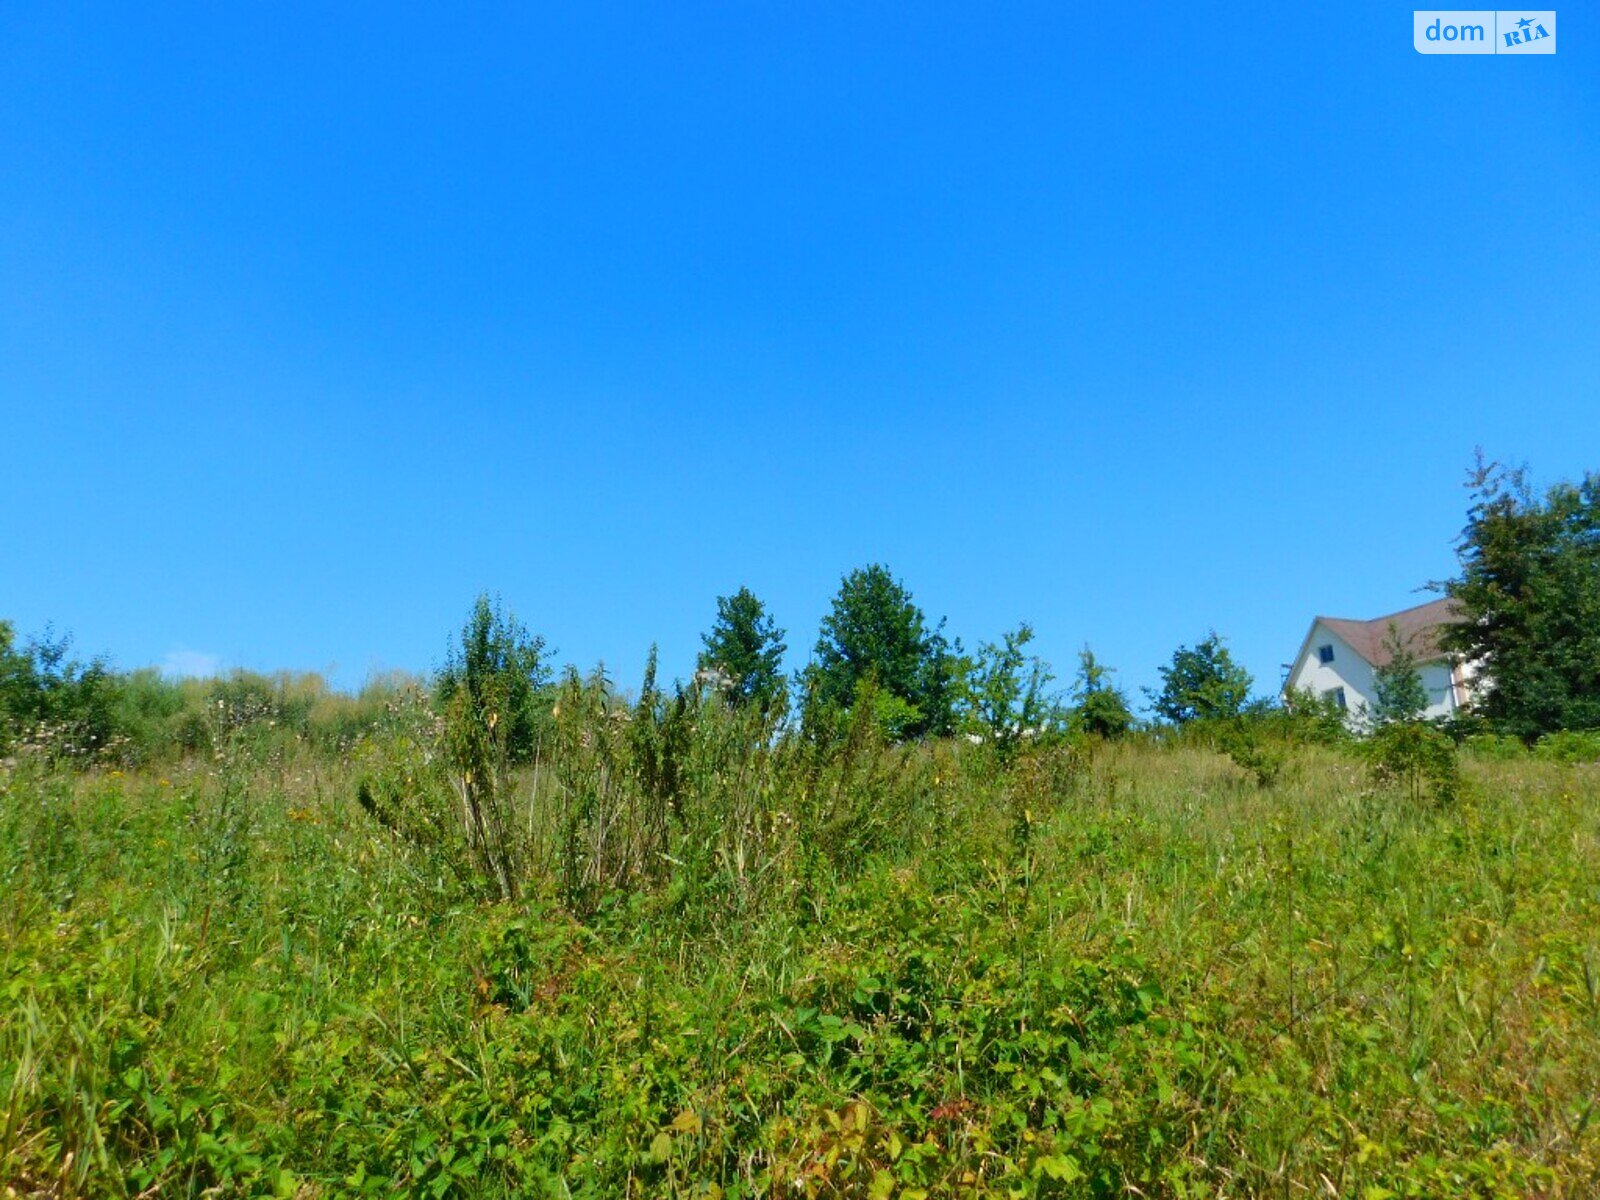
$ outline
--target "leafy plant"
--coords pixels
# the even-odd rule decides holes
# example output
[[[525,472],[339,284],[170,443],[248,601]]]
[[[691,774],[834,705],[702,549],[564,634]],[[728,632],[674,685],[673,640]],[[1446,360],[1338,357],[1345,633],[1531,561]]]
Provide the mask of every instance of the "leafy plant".
[[[455,643],[450,648],[436,682],[436,695],[442,711],[458,701],[486,727],[491,712],[495,718],[494,738],[510,764],[522,764],[533,759],[548,711],[548,699],[542,694],[551,682],[545,639],[533,634],[487,595],[479,595]]]
[[[1245,706],[1253,681],[1247,670],[1235,663],[1218,634],[1213,632],[1194,647],[1180,646],[1169,664],[1159,668],[1163,687],[1157,692],[1149,693],[1153,709],[1158,716],[1175,724],[1239,717]]]
[[[1600,730],[1566,730],[1547,734],[1540,738],[1532,750],[1537,758],[1566,763],[1600,763]]]
[[[1080,653],[1080,664],[1074,695],[1075,704],[1070,717],[1072,728],[1080,732],[1108,739],[1121,738],[1134,727],[1134,716],[1124,693],[1108,681],[1112,669],[1103,665],[1086,646]]]
[[[1026,653],[1034,635],[1031,626],[1024,622],[1014,631],[1005,633],[999,643],[983,643],[979,648],[965,686],[966,727],[979,736],[996,752],[1002,763],[1009,762],[1026,739],[1040,735],[1054,718],[1056,706],[1047,689],[1053,678],[1049,666],[1037,656]]]
[[[1461,606],[1466,619],[1447,628],[1443,642],[1476,668],[1474,705],[1498,730],[1529,742],[1551,731],[1600,727],[1600,475],[1587,475],[1580,484],[1559,483],[1540,496],[1534,494],[1525,469],[1507,469],[1480,456],[1468,482],[1473,500],[1457,549],[1462,573],[1443,587]]]
[[[532,757],[535,749],[536,697],[548,674],[543,662],[544,643],[486,597],[479,596],[438,681],[438,695],[443,708],[445,748],[466,824],[468,845],[480,869],[502,898],[514,899],[518,895],[520,867],[511,814],[509,767]]]
[[[813,660],[801,679],[806,702],[826,710],[847,711],[855,702],[859,685],[868,678],[904,705],[903,733],[906,737],[948,733],[953,729],[956,686],[953,655],[942,633],[942,624],[930,630],[921,609],[915,604],[908,590],[883,566],[876,564],[846,574],[822,625]]]
[[[1282,699],[1281,705],[1262,717],[1268,722],[1279,726],[1289,741],[1330,746],[1340,745],[1350,740],[1349,714],[1332,695],[1320,695],[1310,688],[1289,691]]]
[[[23,737],[52,757],[86,762],[109,753],[116,731],[114,720],[114,678],[104,657],[82,662],[71,656],[72,636],[56,635],[51,628],[18,648],[11,623],[0,621],[0,753]]]
[[[1379,725],[1418,720],[1428,706],[1428,694],[1414,655],[1404,641],[1396,624],[1390,621],[1384,644],[1387,660],[1374,670],[1374,691],[1373,720]]]
[[[1282,772],[1286,757],[1283,747],[1263,736],[1259,727],[1261,722],[1241,717],[1230,721],[1217,723],[1216,734],[1219,748],[1238,766],[1249,773],[1259,787],[1267,788],[1277,783]]]
[[[698,662],[700,669],[720,671],[730,682],[730,694],[737,703],[752,703],[765,712],[782,706],[787,694],[787,683],[782,671],[782,659],[786,649],[783,630],[778,627],[761,602],[748,588],[743,587],[732,596],[719,597],[717,619],[711,630],[702,636],[703,646]]]
[[[1378,727],[1364,743],[1364,749],[1374,777],[1381,783],[1398,785],[1415,803],[1429,796],[1440,803],[1456,799],[1460,786],[1455,745],[1446,734],[1425,722],[1393,722]]]
[[[1466,736],[1461,744],[1464,751],[1473,757],[1496,762],[1515,762],[1529,758],[1529,748],[1519,739],[1487,732],[1481,732]]]

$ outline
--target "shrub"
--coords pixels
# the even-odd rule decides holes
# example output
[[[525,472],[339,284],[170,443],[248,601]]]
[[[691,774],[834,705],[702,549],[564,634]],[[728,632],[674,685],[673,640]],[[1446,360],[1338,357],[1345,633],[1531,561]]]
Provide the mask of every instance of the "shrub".
[[[1415,803],[1430,795],[1437,803],[1455,800],[1459,789],[1459,778],[1454,744],[1448,736],[1433,726],[1420,722],[1396,722],[1379,727],[1363,745],[1370,769],[1378,783],[1400,786]]]
[[[552,677],[545,661],[545,639],[534,635],[485,595],[478,597],[455,645],[451,648],[436,685],[440,708],[448,713],[453,705],[457,708],[456,732],[465,730],[460,720],[470,718],[479,732],[491,736],[510,765],[532,760],[541,734],[548,731],[548,717],[541,695]]]
[[[178,725],[185,708],[185,697],[181,687],[151,668],[114,677],[112,689],[112,720],[122,740],[120,758],[126,763],[140,763],[168,755],[178,748]]]
[[[357,745],[352,756],[359,769],[356,792],[361,809],[397,839],[416,850],[442,874],[473,891],[481,886],[451,784],[443,749],[443,724],[418,688],[399,691],[388,704],[375,732]]]
[[[439,693],[444,715],[444,743],[467,828],[467,840],[478,868],[502,898],[514,899],[518,892],[519,869],[517,849],[512,836],[508,771],[512,764],[530,759],[536,750],[537,694],[548,675],[542,659],[545,644],[484,596],[479,596],[439,679]]]
[[[1038,736],[1056,719],[1057,705],[1047,690],[1053,676],[1047,662],[1024,651],[1034,637],[1032,627],[1023,622],[1016,631],[1004,633],[1001,643],[986,643],[980,646],[967,680],[965,701],[967,729],[986,740],[1003,763],[1010,760],[1024,741]]]
[[[1518,738],[1487,732],[1468,734],[1462,744],[1465,751],[1477,759],[1506,762],[1526,759],[1529,755],[1528,747]]]
[[[1600,730],[1570,730],[1550,733],[1540,738],[1533,749],[1534,756],[1546,760],[1567,763],[1600,763]]]
[[[1109,682],[1110,669],[1101,664],[1090,648],[1086,647],[1080,652],[1080,669],[1074,692],[1075,705],[1069,722],[1074,731],[1113,740],[1123,737],[1133,728],[1135,722],[1125,694]]]
[[[1284,748],[1263,735],[1256,721],[1240,718],[1233,721],[1219,724],[1216,728],[1217,745],[1233,762],[1251,775],[1258,787],[1266,788],[1276,784],[1282,771],[1286,757]]]
[[[1332,696],[1322,696],[1310,689],[1302,689],[1285,694],[1281,704],[1259,715],[1258,720],[1278,733],[1287,741],[1298,744],[1337,745],[1347,743],[1352,736],[1347,720],[1347,713]]]
[[[86,663],[71,658],[71,635],[55,636],[50,628],[20,649],[15,647],[13,627],[0,620],[0,754],[21,738],[26,738],[49,758],[86,762],[104,755],[112,744],[116,729],[113,717],[113,677],[105,660],[98,657]]]

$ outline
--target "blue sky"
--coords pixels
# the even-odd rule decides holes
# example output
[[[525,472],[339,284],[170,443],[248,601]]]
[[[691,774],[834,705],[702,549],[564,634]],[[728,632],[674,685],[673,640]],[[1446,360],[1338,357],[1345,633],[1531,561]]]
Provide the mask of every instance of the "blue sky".
[[[317,669],[350,686],[377,668],[431,668],[479,590],[494,591],[568,660],[605,663],[631,684],[653,640],[669,673],[687,673],[717,596],[749,584],[784,624],[798,666],[844,571],[883,560],[970,646],[1026,618],[1063,676],[1087,641],[1137,689],[1176,648],[1216,628],[1269,691],[1315,611],[1368,618],[1424,599],[1414,588],[1451,573],[1473,447],[1528,464],[1546,482],[1600,467],[1600,80],[1589,13],[1564,9],[1557,56],[1420,57],[1412,48],[1411,11],[1386,4],[1210,6],[521,5],[424,14],[388,6],[13,3],[0,10],[0,611],[27,632],[51,622],[120,662]]]

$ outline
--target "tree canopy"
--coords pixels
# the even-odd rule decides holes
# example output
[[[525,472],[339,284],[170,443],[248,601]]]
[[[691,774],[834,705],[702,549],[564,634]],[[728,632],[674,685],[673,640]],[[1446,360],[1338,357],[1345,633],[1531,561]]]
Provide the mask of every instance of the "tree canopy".
[[[1532,491],[1525,468],[1507,469],[1480,459],[1469,479],[1473,500],[1457,549],[1462,573],[1443,587],[1463,608],[1467,620],[1446,630],[1444,645],[1462,655],[1478,671],[1473,707],[1501,732],[1530,740],[1556,730],[1600,728],[1600,475],[1587,474],[1581,484],[1557,483],[1541,496]]]
[[[545,639],[534,635],[485,594],[477,599],[456,644],[452,646],[437,682],[438,698],[448,713],[453,706],[476,724],[490,728],[512,762],[527,761],[534,756],[539,721],[538,692],[550,683],[551,674],[545,660]]]
[[[1025,738],[1038,734],[1055,713],[1055,704],[1047,688],[1054,678],[1048,663],[1026,651],[1035,633],[1025,621],[1014,631],[1005,633],[999,643],[982,643],[967,678],[965,690],[966,723],[972,731],[982,736],[1004,760],[1010,758]]]
[[[4,752],[16,736],[40,728],[52,729],[55,742],[68,753],[85,756],[105,749],[114,731],[112,708],[116,679],[103,657],[81,662],[71,656],[72,637],[55,635],[51,628],[18,648],[12,624],[0,620],[0,752]]]
[[[703,649],[698,659],[698,668],[721,670],[732,682],[730,695],[735,702],[756,704],[764,713],[776,707],[786,694],[786,682],[782,672],[782,658],[787,649],[784,630],[778,627],[759,599],[745,586],[734,594],[717,598],[717,618],[711,630],[702,635]]]
[[[875,564],[846,574],[821,627],[812,662],[804,676],[808,704],[843,710],[850,709],[862,684],[869,682],[904,706],[897,731],[904,736],[948,733],[952,730],[955,684],[952,654],[939,626],[930,630],[925,617],[907,590],[884,565]]]
[[[1111,669],[1101,663],[1087,645],[1080,653],[1080,667],[1074,691],[1075,706],[1070,720],[1074,729],[1109,739],[1120,737],[1134,726],[1134,718],[1124,693],[1110,682]]]
[[[1163,719],[1179,725],[1192,721],[1238,717],[1246,705],[1254,679],[1245,668],[1235,663],[1219,636],[1214,631],[1194,647],[1180,646],[1169,665],[1158,668],[1164,685],[1158,693],[1151,693],[1152,709]]]

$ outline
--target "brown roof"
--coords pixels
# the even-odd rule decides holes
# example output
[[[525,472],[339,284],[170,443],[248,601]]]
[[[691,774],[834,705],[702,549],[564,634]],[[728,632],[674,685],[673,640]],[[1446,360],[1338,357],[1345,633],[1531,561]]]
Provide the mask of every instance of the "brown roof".
[[[1445,597],[1386,616],[1364,621],[1329,617],[1317,617],[1319,621],[1337,634],[1374,667],[1385,666],[1393,658],[1387,646],[1390,623],[1395,625],[1402,643],[1418,661],[1429,661],[1445,656],[1438,643],[1439,627],[1466,620],[1462,610],[1454,599]]]

